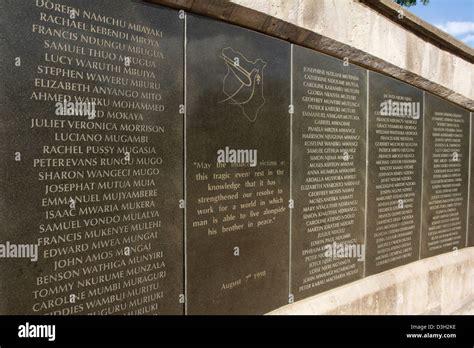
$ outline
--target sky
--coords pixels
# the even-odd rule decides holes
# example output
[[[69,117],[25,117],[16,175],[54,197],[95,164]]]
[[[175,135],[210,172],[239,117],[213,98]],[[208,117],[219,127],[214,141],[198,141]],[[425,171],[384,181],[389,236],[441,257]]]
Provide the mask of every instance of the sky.
[[[450,34],[466,44],[474,48],[474,0],[430,0],[428,5],[424,6],[420,2],[415,6],[408,7],[408,10],[424,20],[436,26],[440,29]]]

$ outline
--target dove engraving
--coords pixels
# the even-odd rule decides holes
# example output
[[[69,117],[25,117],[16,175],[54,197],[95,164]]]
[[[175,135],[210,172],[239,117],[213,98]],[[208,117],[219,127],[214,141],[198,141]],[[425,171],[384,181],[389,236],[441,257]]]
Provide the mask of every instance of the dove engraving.
[[[263,95],[263,71],[267,63],[259,58],[254,61],[250,61],[241,53],[232,49],[231,47],[226,47],[221,52],[220,58],[223,60],[227,67],[227,72],[223,80],[223,92],[226,98],[220,102],[238,106],[250,122],[255,122],[259,112],[265,103],[265,99]]]

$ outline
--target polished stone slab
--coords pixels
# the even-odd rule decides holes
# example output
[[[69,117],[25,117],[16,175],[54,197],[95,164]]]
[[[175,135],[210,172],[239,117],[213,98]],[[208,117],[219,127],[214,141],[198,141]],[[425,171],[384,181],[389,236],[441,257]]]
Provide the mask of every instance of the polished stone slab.
[[[335,58],[294,45],[293,56],[293,102],[294,106],[293,127],[293,168],[292,177],[294,208],[292,212],[292,291],[295,301],[361,278],[363,274],[365,251],[364,241],[366,158],[367,71],[363,69]]]
[[[0,100],[2,111],[0,154],[4,162],[0,168],[1,216],[0,243],[26,244],[38,247],[38,261],[23,258],[0,258],[0,314],[182,314],[184,310],[183,290],[183,212],[178,203],[183,197],[183,121],[178,108],[183,102],[183,22],[177,11],[125,0],[113,1],[71,1],[3,1],[0,14],[2,35],[0,76],[2,81]]]
[[[428,93],[425,93],[424,144],[424,169],[422,227],[421,238],[421,258],[428,257],[466,247],[466,232],[468,196],[470,115],[468,111]]]
[[[374,72],[369,72],[369,135],[367,229],[366,258],[366,275],[373,274],[417,260],[419,256],[422,170],[423,92],[416,88],[396,80]]]
[[[262,314],[288,303],[289,245],[289,221],[288,202],[289,198],[290,122],[288,111],[290,100],[290,44],[244,29],[201,17],[187,15],[187,119],[186,124],[187,172],[187,314]]]

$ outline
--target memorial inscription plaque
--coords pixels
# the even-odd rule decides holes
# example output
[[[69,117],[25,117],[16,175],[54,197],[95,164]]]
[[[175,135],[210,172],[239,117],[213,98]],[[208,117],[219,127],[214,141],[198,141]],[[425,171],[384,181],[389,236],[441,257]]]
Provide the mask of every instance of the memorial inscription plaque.
[[[469,119],[470,115],[468,111],[430,94],[425,92],[424,143],[423,205],[421,243],[421,258],[432,256],[465,247],[466,241],[469,162]]]
[[[343,61],[294,45],[293,52],[293,102],[294,106],[293,127],[293,192],[294,208],[292,212],[292,292],[297,300],[363,277],[364,244],[366,153],[366,70],[352,65],[345,65]]]
[[[417,260],[419,256],[422,160],[423,92],[415,87],[370,71],[369,76],[369,135],[368,182],[366,262],[366,275],[373,274]]]
[[[288,111],[290,92],[290,44],[247,30],[216,21],[187,15],[187,111],[186,126],[187,162],[187,313],[192,314],[261,314],[288,303],[289,214],[288,210],[289,190],[289,166],[290,132]]]
[[[183,22],[176,11],[125,1],[38,1],[2,1],[1,22],[1,68],[2,89],[0,95],[2,112],[0,153],[4,162],[0,171],[1,213],[0,243],[10,251],[26,246],[32,257],[25,259],[11,253],[0,260],[0,314],[182,314],[183,272],[183,211],[178,207],[183,195],[183,121],[178,109],[183,100]]]

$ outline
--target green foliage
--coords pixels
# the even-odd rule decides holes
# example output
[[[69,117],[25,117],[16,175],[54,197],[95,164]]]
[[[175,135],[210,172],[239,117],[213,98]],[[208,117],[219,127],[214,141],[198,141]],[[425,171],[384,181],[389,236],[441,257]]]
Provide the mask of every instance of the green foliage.
[[[396,3],[402,6],[410,7],[411,6],[417,5],[417,0],[394,0]],[[429,0],[420,0],[423,5],[427,5],[429,2]]]

